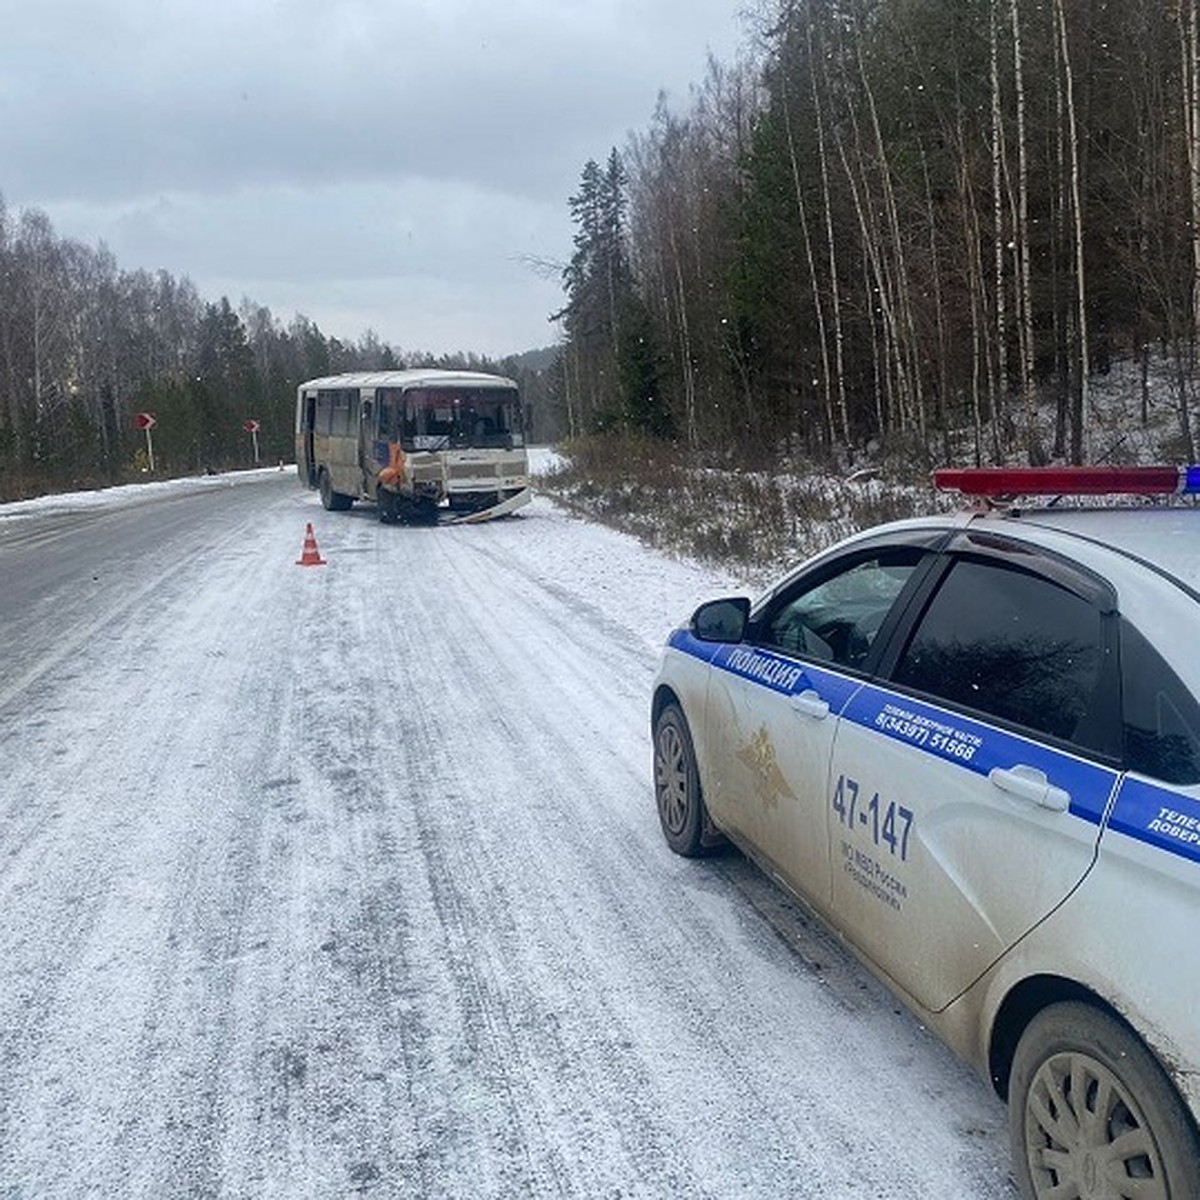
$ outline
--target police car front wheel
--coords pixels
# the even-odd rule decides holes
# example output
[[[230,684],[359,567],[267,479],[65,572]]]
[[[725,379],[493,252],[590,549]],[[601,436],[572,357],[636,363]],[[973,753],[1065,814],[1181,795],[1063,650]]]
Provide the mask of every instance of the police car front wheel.
[[[690,731],[685,716],[676,704],[668,703],[659,714],[654,727],[654,783],[658,813],[665,840],[675,853],[688,857],[702,856],[709,849],[708,824]]]
[[[1018,1045],[1010,1081],[1009,1116],[1014,1166],[1024,1195],[1034,1200],[1068,1195],[1097,1200],[1135,1196],[1149,1200],[1178,1200],[1200,1196],[1200,1145],[1185,1109],[1158,1063],[1130,1030],[1112,1016],[1088,1004],[1070,1002],[1049,1006],[1030,1023]]]

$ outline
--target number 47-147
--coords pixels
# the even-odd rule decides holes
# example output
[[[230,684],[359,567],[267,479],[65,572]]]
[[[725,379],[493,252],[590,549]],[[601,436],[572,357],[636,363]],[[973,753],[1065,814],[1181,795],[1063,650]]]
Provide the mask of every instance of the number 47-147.
[[[868,833],[876,846],[886,845],[892,855],[898,855],[901,860],[906,860],[909,838],[913,821],[913,812],[892,802],[884,803],[875,791],[868,800],[860,800],[860,783],[842,774],[837,780],[832,799],[833,810],[848,829]]]

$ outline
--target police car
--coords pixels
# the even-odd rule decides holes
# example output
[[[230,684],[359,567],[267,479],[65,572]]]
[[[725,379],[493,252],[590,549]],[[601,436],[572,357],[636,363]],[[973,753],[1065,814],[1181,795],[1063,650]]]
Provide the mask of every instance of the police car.
[[[654,784],[662,830],[672,851],[692,857],[730,839],[822,916],[916,1013],[1008,1099],[1015,1175],[1027,1197],[1200,1198],[1200,509],[1191,500],[1148,504],[1147,494],[1200,492],[1200,467],[989,469],[935,472],[935,482],[976,498],[973,511],[894,523],[854,536],[803,564],[756,601],[723,598],[704,604],[669,639],[652,693]],[[1012,497],[1136,492],[1116,505],[1017,507]]]

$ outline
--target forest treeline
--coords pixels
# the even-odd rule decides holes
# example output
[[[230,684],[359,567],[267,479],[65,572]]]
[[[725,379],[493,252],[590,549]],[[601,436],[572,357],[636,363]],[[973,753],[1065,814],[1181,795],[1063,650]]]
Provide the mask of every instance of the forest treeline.
[[[155,474],[166,476],[253,465],[255,441],[243,426],[258,420],[257,445],[261,462],[293,461],[296,387],[305,379],[345,371],[387,369],[414,365],[464,368],[530,375],[528,390],[536,395],[537,376],[516,360],[496,362],[470,352],[449,355],[403,354],[369,331],[353,342],[330,336],[302,314],[284,322],[264,306],[243,298],[236,310],[227,298],[206,302],[190,281],[164,271],[122,270],[109,250],[58,237],[45,213],[33,208],[11,215],[0,198],[0,500],[144,477],[149,466],[147,437],[134,425],[137,412],[154,413],[153,444]]]
[[[617,427],[674,439],[689,448],[762,461],[783,452],[846,462],[868,448],[922,461],[1084,460],[1102,449],[1092,445],[1094,380],[1117,359],[1171,364],[1171,421],[1179,455],[1193,458],[1197,305],[1200,298],[1200,73],[1197,0],[763,0],[756,15],[756,53],[736,65],[713,62],[682,113],[661,102],[648,127],[602,161],[588,162],[571,203],[576,232],[573,257],[564,272],[563,344],[556,372],[556,410],[563,433],[577,434]]]
[[[687,451],[756,463],[796,455],[841,464],[888,453],[901,462],[1090,459],[1112,451],[1094,441],[1094,380],[1117,359],[1169,367],[1172,452],[1194,459],[1197,315],[1200,293],[1200,0],[757,0],[752,44],[737,63],[712,61],[681,112],[661,100],[646,128],[584,170],[571,204],[575,251],[564,269],[559,354],[550,368],[465,355],[402,354],[369,332],[354,342],[331,337],[301,314],[285,322],[254,301],[204,300],[186,278],[120,267],[109,251],[58,237],[43,212],[0,210],[0,498],[126,479],[147,465],[134,413],[153,411],[156,465],[160,475],[249,464],[253,448],[243,422],[257,419],[262,460],[291,459],[295,386],[303,379],[338,371],[412,365],[467,366],[517,375],[532,409],[532,434],[541,440],[614,430],[667,439]]]

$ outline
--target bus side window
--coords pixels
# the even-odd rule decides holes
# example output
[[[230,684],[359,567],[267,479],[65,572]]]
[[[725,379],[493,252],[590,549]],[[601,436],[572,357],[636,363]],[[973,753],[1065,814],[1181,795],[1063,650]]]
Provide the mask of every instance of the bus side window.
[[[317,431],[324,435],[330,435],[333,428],[333,411],[334,405],[332,392],[321,392],[318,397],[318,408]]]
[[[351,394],[344,389],[333,392],[330,431],[331,435],[342,437],[356,435],[351,408]]]

